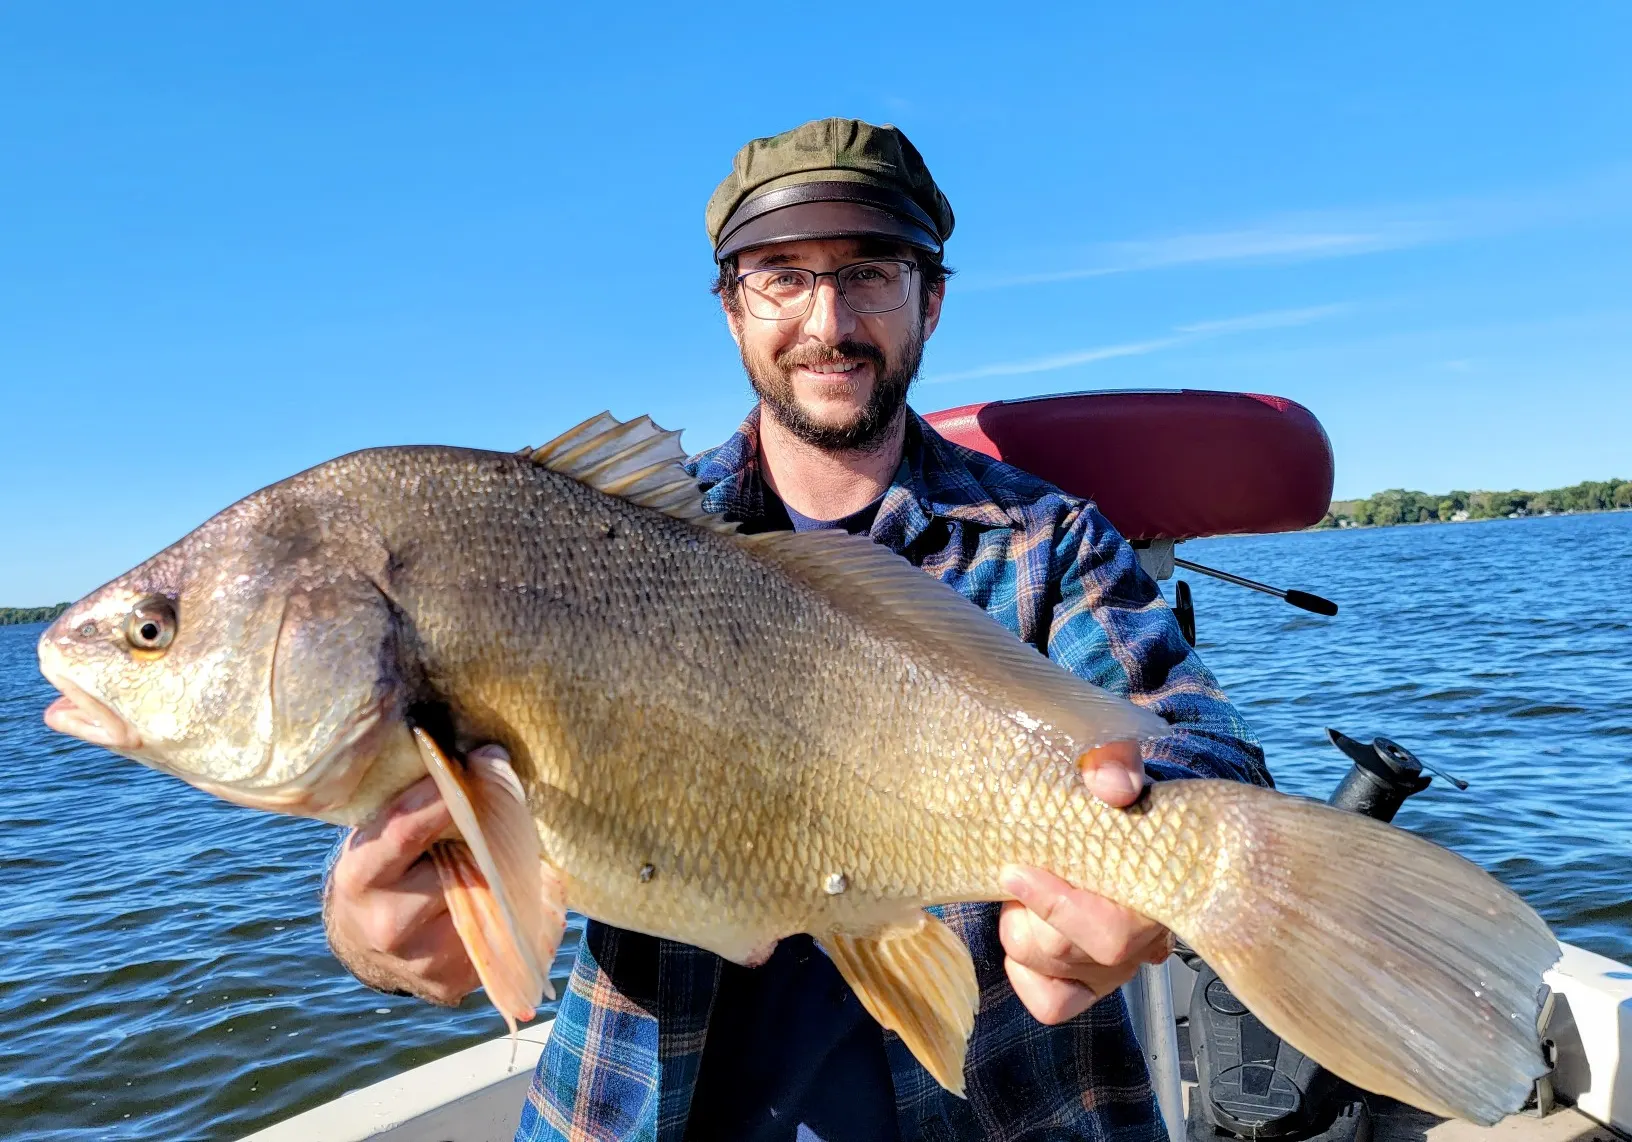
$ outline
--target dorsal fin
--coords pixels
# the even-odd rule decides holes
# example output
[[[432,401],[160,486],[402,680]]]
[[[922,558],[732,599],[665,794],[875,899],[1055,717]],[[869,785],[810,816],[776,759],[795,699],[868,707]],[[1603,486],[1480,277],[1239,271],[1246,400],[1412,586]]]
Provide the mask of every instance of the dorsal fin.
[[[741,544],[826,599],[836,609],[862,622],[871,633],[900,640],[1005,705],[1025,730],[1064,735],[1082,751],[1113,741],[1150,739],[1166,734],[1171,727],[1160,716],[1082,680],[1038,652],[962,595],[872,540],[837,530],[770,532],[738,537]]]
[[[738,526],[705,509],[695,479],[682,467],[687,457],[677,442],[681,433],[661,430],[647,415],[625,423],[604,412],[582,422],[541,447],[524,451],[534,461],[601,491],[704,528],[726,534],[735,534]]]

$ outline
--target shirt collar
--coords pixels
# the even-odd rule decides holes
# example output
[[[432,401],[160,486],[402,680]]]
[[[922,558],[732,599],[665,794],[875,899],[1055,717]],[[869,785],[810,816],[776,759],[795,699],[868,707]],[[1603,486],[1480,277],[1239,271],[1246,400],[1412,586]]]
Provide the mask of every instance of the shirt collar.
[[[722,514],[734,522],[758,520],[765,514],[766,489],[761,472],[758,451],[758,433],[760,410],[756,403],[733,435],[717,447],[692,457],[688,465],[702,490],[705,510]]]
[[[872,534],[879,541],[894,540],[892,546],[909,544],[935,518],[953,519],[993,527],[1011,527],[1017,522],[995,502],[969,467],[964,450],[944,438],[910,407],[902,459],[882,500]],[[734,520],[751,521],[764,516],[767,492],[760,465],[758,439],[761,408],[756,404],[733,435],[713,451],[693,457],[694,475],[704,492],[705,506]]]
[[[910,482],[927,514],[933,517],[947,518],[994,527],[1010,527],[1019,522],[1001,507],[969,466],[970,453],[939,434],[927,421],[909,408],[907,438],[902,467],[898,470],[894,483],[898,485]]]

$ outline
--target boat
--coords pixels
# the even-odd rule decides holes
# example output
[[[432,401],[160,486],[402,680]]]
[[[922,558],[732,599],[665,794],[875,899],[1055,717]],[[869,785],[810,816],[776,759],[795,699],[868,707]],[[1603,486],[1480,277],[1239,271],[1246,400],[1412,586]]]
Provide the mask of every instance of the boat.
[[[1489,1128],[1434,1117],[1391,1100],[1357,1091],[1326,1074],[1260,1025],[1195,956],[1182,947],[1162,965],[1148,966],[1124,989],[1171,1142],[1223,1142],[1239,1138],[1302,1142],[1604,1142],[1632,1134],[1632,967],[1565,943],[1561,960],[1545,978],[1549,990],[1538,1027],[1552,1070],[1536,1084],[1529,1109]],[[1315,613],[1336,614],[1337,606],[1314,594],[1262,584],[1178,557],[1178,543],[1211,535],[1280,533],[1319,524],[1329,508],[1334,472],[1331,444],[1315,416],[1294,401],[1257,394],[1179,390],[1082,393],[966,405],[926,417],[947,438],[1037,474],[1071,493],[1092,499],[1135,548],[1146,571],[1161,583],[1181,567],[1270,594]],[[548,1020],[523,1028],[516,1041],[502,1036],[352,1092],[246,1137],[245,1142],[509,1142],[515,1132],[534,1066],[549,1040]],[[1353,765],[1332,803],[1387,819],[1405,798],[1426,788],[1433,775],[1410,751],[1382,737],[1367,743],[1328,731]],[[1187,639],[1195,641],[1195,614],[1186,586],[1177,582],[1171,600]]]

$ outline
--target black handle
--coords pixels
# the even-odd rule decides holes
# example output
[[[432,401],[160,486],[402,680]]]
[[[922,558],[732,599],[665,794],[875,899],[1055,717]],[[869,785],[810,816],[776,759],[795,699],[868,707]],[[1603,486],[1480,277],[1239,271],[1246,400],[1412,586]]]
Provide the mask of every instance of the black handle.
[[[1293,589],[1289,589],[1284,592],[1283,598],[1287,603],[1310,612],[1330,617],[1338,615],[1338,604],[1317,595]]]

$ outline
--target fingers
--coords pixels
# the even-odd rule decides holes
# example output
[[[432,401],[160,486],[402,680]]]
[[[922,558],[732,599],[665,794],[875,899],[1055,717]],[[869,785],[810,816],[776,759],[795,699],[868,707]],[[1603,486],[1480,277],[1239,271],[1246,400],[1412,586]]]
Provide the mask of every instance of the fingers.
[[[345,865],[345,876],[358,887],[392,886],[428,851],[432,843],[452,832],[452,818],[433,779],[427,776],[408,788],[364,826],[355,831],[334,871],[341,876],[341,864]],[[500,745],[488,744],[471,751],[469,758],[509,762],[509,753]]]
[[[1171,935],[1165,927],[1093,893],[1077,889],[1041,870],[1013,868],[1005,870],[1001,886],[1017,899],[1005,904],[999,920],[1000,939],[1007,955],[1006,968],[1017,995],[1040,1021],[1050,1023],[1071,1018],[1133,978],[1142,963],[1159,963],[1172,951]]]
[[[1119,986],[1145,962],[1160,962],[1170,951],[1170,936],[1167,930],[1129,912],[1112,923],[1116,926],[1094,936],[1091,949],[1076,944],[1018,902],[1008,902],[1000,914],[999,929],[1001,941],[1009,957],[1047,975],[1095,984],[1102,992],[1106,981],[1116,976],[1111,986]]]
[[[999,928],[1000,940],[1009,955],[1040,971],[1055,975],[1067,975],[1086,958],[1072,942],[1019,901],[1006,902],[1000,913]]]
[[[1167,932],[1161,925],[1094,893],[1078,889],[1039,868],[1006,868],[1000,881],[1002,888],[1025,906],[1026,912],[1093,961],[1103,964],[1115,964],[1142,956],[1156,937]],[[1009,923],[1022,924],[1021,919]]]
[[[451,825],[451,816],[433,780],[427,776],[411,786],[373,819],[354,833],[332,871],[337,889],[343,881],[355,889],[388,886],[400,880],[408,870]]]
[[[340,862],[336,864],[336,875],[325,918],[331,950],[362,982],[383,991],[403,991],[437,1004],[454,1005],[481,984],[449,913],[436,869],[429,860],[421,860],[393,884],[347,891],[340,876]]]
[[[1136,742],[1125,741],[1109,743],[1088,751],[1078,758],[1078,767],[1094,796],[1114,807],[1122,808],[1132,804],[1139,799],[1146,781],[1140,749]]]
[[[420,932],[433,924],[448,911],[446,901],[435,867],[427,860],[415,866],[396,883],[388,888],[373,888],[346,900],[352,907],[335,909],[337,921],[345,924],[365,947],[390,956],[403,957]],[[451,919],[446,921],[451,931]]]
[[[325,918],[332,950],[361,981],[380,990],[407,992],[434,1003],[455,1004],[481,984],[449,914],[439,876],[426,854],[431,845],[454,833],[450,813],[429,776],[404,791],[373,820],[353,833],[332,869]],[[499,747],[486,747],[478,752],[502,760],[508,756]]]
[[[453,1005],[480,986],[480,980],[445,907],[425,922],[406,924],[390,921],[382,911],[372,907],[359,912],[331,915],[328,933],[332,950],[356,977],[369,986],[385,992],[405,992],[436,1004]],[[381,943],[390,945],[390,951],[380,948]]]
[[[1055,1025],[1076,1017],[1095,1003],[1100,996],[1094,989],[1082,983],[1048,976],[1009,958],[1005,962],[1005,970],[1016,995],[1038,1021],[1047,1025]]]

